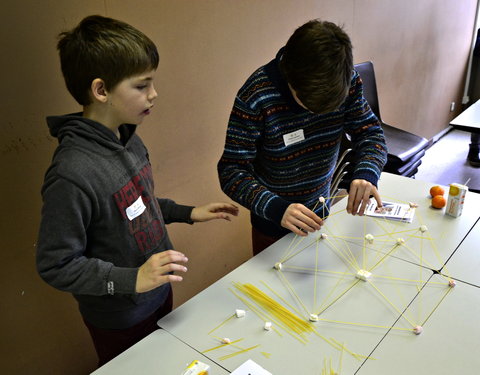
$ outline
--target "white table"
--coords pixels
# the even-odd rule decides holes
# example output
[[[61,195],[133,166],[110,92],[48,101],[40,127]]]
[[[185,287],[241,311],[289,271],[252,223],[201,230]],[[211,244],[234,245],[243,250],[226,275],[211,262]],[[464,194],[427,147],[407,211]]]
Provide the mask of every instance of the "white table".
[[[480,100],[470,106],[464,111],[450,122],[450,125],[457,129],[469,132],[480,133]]]
[[[460,310],[466,308],[480,299],[480,289],[451,288],[448,283],[453,274],[442,276],[433,272],[441,269],[479,218],[480,196],[469,192],[463,214],[458,218],[452,218],[430,207],[429,188],[433,184],[384,173],[380,185],[380,191],[384,199],[419,203],[413,224],[405,224],[374,221],[340,212],[346,202],[337,204],[321,232],[328,234],[326,239],[318,240],[318,233],[310,235],[296,246],[294,234],[288,235],[211,286],[159,321],[160,326],[200,351],[206,350],[219,345],[219,340],[224,337],[239,341],[241,348],[254,348],[247,352],[228,358],[223,357],[241,349],[226,346],[204,354],[231,371],[250,357],[273,374],[301,373],[306,375],[320,373],[326,362],[332,361],[337,371],[341,367],[343,373],[385,374],[395,366],[391,354],[382,354],[381,350],[393,336],[393,348],[397,342],[413,343],[420,362],[423,355],[429,356],[441,364],[451,359],[437,354],[437,345],[421,345],[431,334],[441,336],[443,330],[431,322],[449,325],[451,319],[435,315],[440,311],[450,311],[445,301],[452,295],[459,295],[458,300],[463,301]],[[266,332],[262,327],[268,317],[263,319],[233,293],[233,283],[251,283],[282,304],[297,307],[299,315],[308,320],[309,313],[321,312],[320,318],[328,320],[313,323],[319,334],[307,335],[307,341],[303,343],[284,330]],[[379,262],[368,282],[355,278],[353,268],[343,258],[346,254],[352,254],[360,268],[370,269]],[[281,272],[272,267],[282,258],[289,247],[302,251],[283,263]],[[331,345],[333,340],[344,345],[349,350],[365,356],[372,355],[376,360],[359,359]],[[250,310],[244,318],[230,318],[236,309]],[[413,328],[426,322],[425,332],[418,336],[413,333]],[[427,361],[425,370],[409,372],[417,374],[430,374],[433,363]],[[374,233],[374,244],[364,244],[365,233]],[[398,362],[410,360],[402,351],[394,352]],[[464,348],[462,358],[474,355],[472,346],[471,352]],[[428,227],[427,233],[421,233],[418,229],[424,224]],[[305,271],[317,263],[315,268],[326,272]],[[289,291],[282,277],[288,278],[290,287],[294,292]],[[394,246],[399,237],[406,242],[400,246]],[[474,315],[467,315],[468,321],[475,325]],[[473,298],[462,299],[464,293]],[[373,370],[364,370],[363,363]],[[404,313],[407,308],[414,311]],[[288,270],[288,266],[297,268]]]
[[[480,357],[478,353],[480,330],[478,319],[480,315],[480,291],[478,287],[459,282],[455,288],[439,306],[430,318],[425,326],[425,330],[419,337],[400,335],[393,331],[389,332],[385,338],[371,355],[378,360],[368,360],[356,374],[362,375],[383,374],[395,375],[416,374],[432,374],[439,375],[462,374],[478,374],[480,367]],[[429,293],[425,293],[421,298],[427,298]]]
[[[480,287],[480,222],[477,222],[469,234],[461,244],[449,260],[442,271],[443,274],[447,274],[458,280],[468,283],[474,286]]]
[[[92,373],[95,375],[108,375],[112,374],[119,375],[145,375],[143,374],[153,375],[164,374],[181,375],[185,369],[192,361],[197,360],[210,365],[210,374],[217,374],[222,375],[230,373],[167,332],[163,330],[157,330],[103,366]]]

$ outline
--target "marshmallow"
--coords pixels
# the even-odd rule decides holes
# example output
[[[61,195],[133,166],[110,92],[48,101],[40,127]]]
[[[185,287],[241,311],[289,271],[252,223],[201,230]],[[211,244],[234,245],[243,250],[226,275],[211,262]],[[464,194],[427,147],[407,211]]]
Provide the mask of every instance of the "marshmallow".
[[[356,277],[357,278],[361,280],[366,281],[370,278],[372,274],[366,270],[365,270],[362,269],[357,272]]]
[[[309,320],[313,322],[317,322],[319,319],[318,315],[314,314],[310,314],[309,319]]]
[[[421,326],[418,326],[414,327],[413,331],[416,335],[420,335],[423,331],[423,327]]]

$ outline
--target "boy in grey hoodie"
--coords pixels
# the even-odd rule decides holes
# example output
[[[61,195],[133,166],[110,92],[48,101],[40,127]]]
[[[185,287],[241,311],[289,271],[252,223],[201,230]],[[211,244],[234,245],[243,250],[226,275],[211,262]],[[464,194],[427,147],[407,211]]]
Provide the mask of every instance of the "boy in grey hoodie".
[[[81,314],[91,334],[101,365],[108,361],[156,329],[157,320],[172,310],[172,293],[170,283],[181,281],[182,277],[173,273],[186,271],[184,264],[188,260],[183,253],[174,250],[164,225],[173,222],[193,223],[217,219],[229,219],[238,214],[238,207],[227,203],[212,203],[198,207],[180,205],[171,200],[155,198],[154,181],[146,147],[135,132],[136,128],[150,112],[157,94],[152,83],[159,60],[157,49],[153,42],[137,29],[120,21],[99,16],[86,17],[75,29],[60,34],[58,46],[63,74],[68,90],[83,108],[82,113],[47,118],[50,134],[58,139],[59,143],[47,172],[42,190],[43,205],[37,252],[37,268],[40,275],[46,282],[58,289],[72,293],[78,302]]]

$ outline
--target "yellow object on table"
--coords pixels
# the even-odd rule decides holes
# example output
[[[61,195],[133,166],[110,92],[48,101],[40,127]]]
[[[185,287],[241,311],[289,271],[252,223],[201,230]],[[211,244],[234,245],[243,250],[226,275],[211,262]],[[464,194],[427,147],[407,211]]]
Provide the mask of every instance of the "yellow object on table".
[[[194,360],[186,369],[182,374],[183,375],[208,375],[208,371],[210,367],[210,366],[197,360]]]

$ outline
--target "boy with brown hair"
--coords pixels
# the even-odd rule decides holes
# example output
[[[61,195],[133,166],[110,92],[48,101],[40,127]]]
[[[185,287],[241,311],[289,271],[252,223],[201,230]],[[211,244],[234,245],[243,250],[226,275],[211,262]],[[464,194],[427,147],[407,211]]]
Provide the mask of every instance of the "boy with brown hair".
[[[302,236],[319,229],[328,213],[330,201],[330,187],[343,134],[347,133],[352,139],[356,160],[349,192],[347,211],[352,214],[362,214],[371,195],[382,205],[376,186],[387,157],[385,141],[380,124],[363,96],[362,81],[353,67],[352,47],[349,36],[338,26],[328,21],[312,20],[299,27],[272,61],[256,70],[241,87],[235,99],[228,125],[224,152],[218,164],[219,179],[223,190],[230,198],[251,210],[253,253],[257,253],[291,231]],[[327,199],[312,212],[320,197]]]
[[[154,182],[147,150],[135,130],[151,112],[157,94],[153,82],[159,58],[155,44],[140,31],[121,21],[99,16],[85,17],[73,30],[61,33],[58,45],[62,70],[68,90],[83,108],[82,113],[47,118],[50,133],[60,141],[46,174],[42,190],[43,204],[37,251],[37,270],[45,281],[58,289],[72,293],[78,302],[81,314],[91,334],[101,365],[108,361],[156,329],[156,321],[172,310],[172,294],[170,282],[179,282],[183,278],[173,272],[186,272],[187,257],[181,252],[174,250],[164,225],[173,222],[193,223],[217,219],[229,219],[239,213],[235,205],[224,203],[212,203],[198,207],[180,205],[171,200],[155,198]]]

